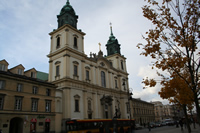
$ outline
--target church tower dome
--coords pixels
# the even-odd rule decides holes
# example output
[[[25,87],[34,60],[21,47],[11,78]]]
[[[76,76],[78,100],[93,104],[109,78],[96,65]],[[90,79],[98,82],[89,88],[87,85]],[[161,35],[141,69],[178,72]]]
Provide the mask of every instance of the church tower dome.
[[[116,38],[113,34],[112,30],[112,26],[110,26],[111,32],[109,39],[107,42],[106,46],[107,52],[107,56],[113,55],[113,54],[117,53],[121,55],[120,50],[120,44],[119,44],[117,39]]]
[[[75,28],[77,28],[78,17],[75,12],[73,8],[70,4],[69,0],[67,0],[66,5],[65,4],[61,10],[59,15],[57,15],[58,21],[58,28],[66,24],[68,24]]]

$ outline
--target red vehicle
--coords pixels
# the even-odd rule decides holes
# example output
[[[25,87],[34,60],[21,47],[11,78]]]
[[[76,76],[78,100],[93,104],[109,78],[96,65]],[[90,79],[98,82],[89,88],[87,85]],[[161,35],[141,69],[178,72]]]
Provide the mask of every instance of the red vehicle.
[[[128,131],[130,129],[130,125],[133,124],[135,124],[135,122],[134,120],[126,119],[89,119],[85,120],[72,120],[66,121],[66,133],[99,133],[101,129],[104,133],[109,132],[113,132],[114,130],[118,132],[122,129],[119,128],[123,128],[124,132]]]

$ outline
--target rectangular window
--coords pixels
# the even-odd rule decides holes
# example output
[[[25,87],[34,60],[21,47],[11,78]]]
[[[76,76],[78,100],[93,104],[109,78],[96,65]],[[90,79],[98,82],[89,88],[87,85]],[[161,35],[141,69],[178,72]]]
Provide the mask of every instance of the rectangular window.
[[[50,100],[46,100],[45,111],[47,112],[51,112],[51,101]]]
[[[118,88],[117,84],[117,80],[115,80],[115,88]]]
[[[22,89],[23,85],[19,83],[17,85],[17,90],[18,92],[22,92]]]
[[[18,69],[18,74],[21,75],[22,75],[22,69]]]
[[[35,78],[35,72],[31,72],[31,78]]]
[[[89,72],[90,71],[86,70],[86,80],[89,80]]]
[[[75,99],[75,112],[79,112],[79,100]]]
[[[33,87],[33,94],[37,94],[38,92],[38,87],[34,86]]]
[[[4,89],[5,87],[5,81],[4,80],[0,80],[0,89]]]
[[[123,63],[123,61],[121,61],[121,69],[124,70]]]
[[[0,69],[1,71],[5,71],[6,69],[6,68],[4,64],[0,64]]]
[[[101,83],[102,87],[106,87],[106,83],[105,72],[101,71]]]
[[[46,91],[46,96],[50,96],[51,94],[51,90],[47,88]]]
[[[4,98],[4,96],[0,95],[0,110],[3,110]]]
[[[60,66],[58,66],[60,65],[56,66],[56,76],[59,76],[60,74]]]
[[[74,65],[74,76],[78,76],[78,69],[77,65]]]
[[[22,110],[22,97],[15,97],[15,110]]]
[[[38,108],[38,99],[32,99],[32,111],[36,112]]]

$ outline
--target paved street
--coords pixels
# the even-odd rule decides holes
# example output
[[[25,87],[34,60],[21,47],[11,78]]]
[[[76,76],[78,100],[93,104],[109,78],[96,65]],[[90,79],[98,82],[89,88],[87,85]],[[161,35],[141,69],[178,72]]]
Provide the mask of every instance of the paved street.
[[[180,127],[178,128],[175,127],[177,126],[163,126],[165,127],[152,128],[150,132],[149,131],[147,128],[145,128],[141,130],[137,130],[133,133],[188,133],[188,130],[184,128],[183,127],[183,131],[182,132]],[[190,133],[200,133],[200,126],[198,125],[196,125],[196,129],[194,129],[191,125],[191,128],[192,132]]]

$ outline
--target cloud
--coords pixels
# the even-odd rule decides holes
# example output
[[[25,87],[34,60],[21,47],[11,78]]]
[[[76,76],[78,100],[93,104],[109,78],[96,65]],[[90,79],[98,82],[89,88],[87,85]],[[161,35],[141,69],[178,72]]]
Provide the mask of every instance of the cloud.
[[[151,70],[149,65],[151,61],[150,59],[140,55],[141,51],[135,47],[139,43],[145,43],[141,36],[152,26],[143,16],[141,7],[146,3],[143,1],[125,0],[103,0],[99,1],[89,0],[77,0],[73,1],[71,0],[70,2],[76,13],[79,17],[78,22],[78,29],[83,29],[81,30],[87,34],[84,38],[85,52],[88,56],[90,52],[97,53],[99,50],[98,43],[102,43],[102,49],[105,56],[107,53],[105,45],[109,39],[110,33],[110,22],[112,23],[113,33],[121,45],[121,54],[127,58],[127,68],[129,75],[129,86],[133,89],[134,97],[138,97],[150,101],[159,97],[157,93],[159,87],[143,90],[142,79],[147,76],[156,78],[155,71]],[[0,2],[0,35],[1,39],[0,52],[0,58],[6,59],[9,63],[9,67],[13,67],[19,64],[23,64],[26,69],[29,69],[33,67],[40,71],[48,72],[48,59],[46,56],[50,50],[50,36],[47,34],[54,30],[53,29],[57,28],[57,16],[67,0],[52,0],[47,2],[46,0],[35,1],[29,0],[5,0]]]

